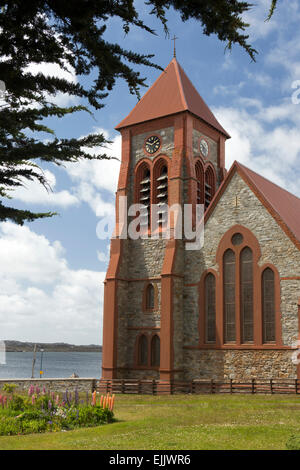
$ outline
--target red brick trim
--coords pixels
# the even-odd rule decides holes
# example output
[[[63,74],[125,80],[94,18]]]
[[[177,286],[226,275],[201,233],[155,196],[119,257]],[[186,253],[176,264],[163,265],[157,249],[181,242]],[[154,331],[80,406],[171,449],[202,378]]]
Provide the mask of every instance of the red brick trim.
[[[300,280],[300,276],[291,276],[289,277],[281,277],[280,280]]]

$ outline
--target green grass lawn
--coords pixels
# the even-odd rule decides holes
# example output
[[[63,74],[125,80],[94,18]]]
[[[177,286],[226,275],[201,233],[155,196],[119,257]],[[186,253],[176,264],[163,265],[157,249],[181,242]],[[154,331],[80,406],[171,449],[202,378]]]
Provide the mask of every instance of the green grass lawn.
[[[178,450],[207,449],[284,449],[287,441],[291,434],[300,434],[300,397],[279,395],[182,395],[164,396],[116,395],[115,416],[118,421],[112,424],[64,432],[18,436],[0,437],[0,449],[90,449],[133,450],[148,449],[159,450],[174,449]]]

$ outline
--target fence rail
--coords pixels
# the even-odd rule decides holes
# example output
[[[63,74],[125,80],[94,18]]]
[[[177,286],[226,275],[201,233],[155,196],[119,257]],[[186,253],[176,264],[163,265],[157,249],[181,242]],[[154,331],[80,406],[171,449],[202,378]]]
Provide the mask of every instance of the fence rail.
[[[98,386],[99,392],[103,393],[126,394],[147,394],[151,395],[162,394],[202,394],[225,393],[231,394],[235,393],[262,394],[300,394],[300,379],[270,379],[266,380],[260,379],[253,379],[248,381],[242,382],[231,380],[226,381],[208,380],[193,380],[189,382],[173,381],[172,383],[155,380],[115,379],[111,380],[100,379]]]

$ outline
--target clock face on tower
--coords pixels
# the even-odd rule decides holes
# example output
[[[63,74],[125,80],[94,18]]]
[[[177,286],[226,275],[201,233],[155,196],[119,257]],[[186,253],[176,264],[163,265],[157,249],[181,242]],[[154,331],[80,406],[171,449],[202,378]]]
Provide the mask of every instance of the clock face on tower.
[[[200,141],[200,148],[201,154],[205,157],[207,157],[209,152],[209,149],[207,141],[203,138],[201,138]]]
[[[160,147],[161,143],[159,137],[155,136],[151,136],[147,138],[145,142],[145,148],[146,152],[150,154],[155,154],[153,153],[157,152]]]

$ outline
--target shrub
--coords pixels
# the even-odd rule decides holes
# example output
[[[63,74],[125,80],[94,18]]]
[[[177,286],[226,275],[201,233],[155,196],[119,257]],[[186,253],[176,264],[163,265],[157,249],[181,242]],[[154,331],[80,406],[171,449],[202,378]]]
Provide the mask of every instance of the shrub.
[[[44,390],[42,395],[31,387],[27,396],[13,395],[8,396],[0,395],[0,435],[6,435],[36,433],[40,432],[66,430],[78,427],[90,427],[112,422],[113,416],[114,396],[107,395],[98,400],[96,392],[92,393],[91,402],[88,394],[86,402],[80,401],[78,392],[75,393],[73,398],[72,394],[66,391],[61,401],[59,394],[47,394]]]
[[[11,384],[5,383],[2,390],[7,393],[12,394],[17,386],[16,384]]]
[[[286,448],[289,450],[300,450],[300,435],[292,435],[288,440],[286,444]]]

